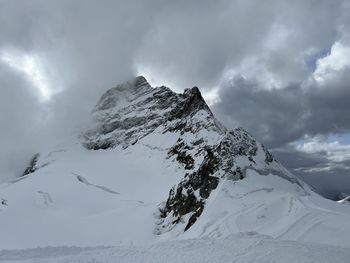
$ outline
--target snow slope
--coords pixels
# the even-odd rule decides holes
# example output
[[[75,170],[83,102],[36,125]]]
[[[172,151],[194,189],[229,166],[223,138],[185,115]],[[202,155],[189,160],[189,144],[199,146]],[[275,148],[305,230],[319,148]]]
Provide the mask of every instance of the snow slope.
[[[302,262],[309,263],[342,263],[349,262],[350,254],[350,249],[308,243],[276,240],[248,233],[249,234],[233,235],[220,239],[190,239],[179,242],[179,241],[164,242],[159,244],[138,246],[119,246],[111,248],[101,248],[55,247],[39,248],[27,250],[0,251],[0,261],[4,263],[26,263],[30,262],[65,263],[79,263],[83,262],[106,263],[110,262],[127,263],[135,263],[139,262],[148,263],[166,262],[170,263],[174,262],[223,263],[231,262],[240,263],[270,263],[274,262],[293,263],[298,263]]]
[[[82,147],[79,142],[68,148],[62,145],[53,151],[42,153],[37,166],[45,165],[34,173],[22,177],[16,181],[0,185],[0,197],[7,200],[6,205],[0,206],[0,248],[18,248],[42,246],[73,245],[87,246],[96,245],[106,245],[135,242],[148,242],[156,237],[153,233],[155,219],[153,215],[157,210],[158,204],[166,198],[169,190],[180,178],[175,166],[168,164],[163,150],[154,151],[148,147],[146,141],[142,144],[134,145],[133,149],[121,151],[111,150],[89,151]],[[167,145],[159,142],[159,147]]]
[[[30,262],[33,254],[41,254],[33,261],[58,262],[84,262],[95,259],[99,262],[142,262],[182,261],[186,258],[208,260],[215,256],[217,262],[227,262],[228,257],[237,262],[260,262],[276,261],[282,256],[288,257],[285,262],[330,262],[345,262],[350,244],[350,206],[324,199],[310,190],[308,186],[287,171],[273,157],[266,148],[240,127],[230,132],[216,120],[196,88],[178,94],[165,87],[152,88],[143,77],[139,78],[113,88],[103,95],[93,112],[94,120],[89,128],[80,135],[55,145],[48,146],[33,158],[23,177],[0,185],[0,249],[18,249],[53,246],[94,247],[90,249],[66,248],[50,248],[25,251],[0,251],[0,260],[11,260],[11,256],[21,261]],[[96,246],[118,246],[111,248],[96,248]],[[215,248],[216,253],[210,253],[210,246]]]
[[[208,203],[206,209],[198,221],[182,238],[215,237],[225,237],[231,234],[252,231],[277,239],[319,243],[345,247],[349,247],[350,227],[350,215],[348,207],[325,199],[314,193],[302,189],[298,186],[274,175],[261,176],[254,171],[249,171],[247,178],[241,181],[233,181],[227,180],[222,182]]]

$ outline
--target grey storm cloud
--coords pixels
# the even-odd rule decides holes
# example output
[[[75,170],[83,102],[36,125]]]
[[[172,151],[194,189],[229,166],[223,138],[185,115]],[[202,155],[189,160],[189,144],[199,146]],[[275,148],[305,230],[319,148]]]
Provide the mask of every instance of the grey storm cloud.
[[[34,151],[38,147],[53,139],[62,138],[83,127],[85,120],[101,94],[107,89],[137,74],[142,74],[158,83],[167,85],[178,91],[191,86],[199,86],[205,93],[216,92],[222,101],[214,105],[214,110],[227,125],[242,125],[270,147],[283,146],[308,134],[312,135],[349,132],[348,106],[346,100],[349,96],[348,75],[340,75],[330,83],[328,89],[321,90],[309,84],[309,90],[304,90],[301,84],[311,75],[318,58],[327,54],[338,40],[348,41],[350,5],[348,1],[310,0],[285,1],[275,0],[162,1],[74,0],[59,0],[55,1],[37,0],[24,1],[16,0],[0,0],[0,76],[1,138],[7,138],[0,152],[0,156],[7,156],[10,150],[17,153]],[[38,83],[33,82],[33,72],[22,71],[1,59],[2,54],[19,58],[26,56],[35,57],[40,65],[40,74],[45,77],[45,85],[52,93],[51,99],[43,102],[38,94]],[[232,78],[241,75],[246,78]]]
[[[28,87],[32,85],[24,77],[10,69],[5,64],[0,62],[0,87],[1,91],[0,102],[0,125],[1,129],[0,134],[1,139],[0,162],[0,179],[8,179],[22,172],[23,167],[17,164],[27,162],[37,147],[35,142],[41,134],[40,129],[40,120],[44,112],[35,95]]]
[[[350,69],[343,73],[340,77],[321,88],[316,85],[305,87],[300,83],[291,84],[284,88],[280,89],[263,89],[260,84],[253,80],[248,80],[240,76],[237,76],[223,84],[219,92],[221,102],[214,106],[214,110],[226,124],[230,126],[241,125],[272,148],[281,147],[289,143],[300,139],[305,135],[327,135],[333,133],[342,133],[349,132],[350,128],[350,106],[349,102],[350,94]]]
[[[0,96],[0,108],[1,134],[3,139],[10,137],[11,135],[15,135],[21,138],[19,135],[31,133],[33,127],[38,120],[41,111],[37,99],[34,94],[28,87],[31,85],[28,81],[19,74],[9,69],[4,63],[0,63],[0,81],[2,94],[6,94],[6,96]],[[7,141],[5,139],[2,144]],[[25,141],[30,138],[25,138]]]
[[[273,151],[274,156],[278,156],[278,160],[285,165],[287,169],[301,178],[324,196],[333,199],[340,193],[350,193],[349,174],[350,161],[349,160],[338,163],[333,163],[328,160],[325,152],[320,152],[311,154],[296,150],[295,148],[289,146],[282,150],[277,150]]]

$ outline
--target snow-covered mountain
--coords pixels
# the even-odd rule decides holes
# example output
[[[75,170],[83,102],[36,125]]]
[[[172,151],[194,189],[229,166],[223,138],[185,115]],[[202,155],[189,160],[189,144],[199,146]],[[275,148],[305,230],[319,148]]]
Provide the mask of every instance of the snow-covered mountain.
[[[180,224],[185,224],[184,231],[191,227],[204,210],[204,206],[212,191],[216,189],[221,179],[228,178],[233,181],[245,178],[247,169],[254,170],[261,174],[274,173],[302,187],[301,183],[274,160],[271,154],[259,143],[241,128],[229,131],[217,121],[202,97],[197,87],[185,90],[183,94],[178,94],[165,87],[153,88],[149,85],[144,77],[138,77],[133,80],[110,90],[105,93],[94,109],[93,116],[96,122],[94,127],[83,134],[83,144],[88,150],[112,149],[119,147],[124,150],[138,143],[144,145],[144,141],[155,139],[147,144],[155,151],[166,151],[164,158],[172,162],[181,169],[178,173],[181,179],[170,191],[168,199],[160,207],[161,224],[157,231],[161,234],[164,230],[167,231]],[[160,145],[157,140],[166,141]]]
[[[43,150],[34,156],[28,167],[24,167],[24,175],[16,180],[0,185],[0,248],[26,248],[40,246],[81,246],[147,244],[188,239],[223,238],[246,236],[261,238],[321,243],[335,246],[350,247],[350,207],[323,198],[311,191],[309,187],[287,171],[271,154],[266,148],[241,127],[229,131],[216,119],[202,97],[198,88],[187,89],[181,94],[175,93],[165,86],[152,88],[144,77],[138,77],[105,92],[93,110],[91,125],[79,135]]]

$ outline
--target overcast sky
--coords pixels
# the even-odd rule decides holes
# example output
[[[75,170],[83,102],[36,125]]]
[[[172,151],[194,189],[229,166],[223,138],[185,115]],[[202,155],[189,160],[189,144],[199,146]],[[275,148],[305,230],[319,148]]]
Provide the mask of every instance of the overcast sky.
[[[39,148],[53,139],[64,138],[83,127],[84,121],[100,95],[107,89],[136,75],[143,74],[152,85],[166,85],[176,91],[198,85],[218,118],[229,127],[242,126],[273,151],[278,159],[293,172],[301,176],[329,197],[340,191],[350,191],[350,0],[298,0],[294,1],[272,0],[177,1],[57,0],[0,0],[0,113],[1,128],[0,171],[2,178],[11,177],[14,171],[19,172],[23,168],[18,165]]]

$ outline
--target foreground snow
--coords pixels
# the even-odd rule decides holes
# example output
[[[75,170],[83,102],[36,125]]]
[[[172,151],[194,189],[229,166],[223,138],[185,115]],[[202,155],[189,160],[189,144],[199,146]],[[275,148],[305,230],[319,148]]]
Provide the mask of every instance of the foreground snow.
[[[0,251],[0,261],[4,263],[25,262],[59,262],[63,263],[84,262],[104,263],[111,262],[150,262],[154,263],[159,262],[209,262],[213,263],[218,262],[240,262],[244,263],[255,262],[276,262],[293,263],[291,262],[326,263],[342,263],[349,262],[350,254],[350,249],[317,244],[288,241],[283,241],[271,239],[252,233],[241,234],[240,236],[232,235],[223,239],[196,239],[167,242],[152,245],[136,246],[131,245],[106,248],[51,247],[22,250]]]
[[[157,243],[177,239],[210,238],[218,238],[243,232],[254,231],[277,239],[320,243],[337,246],[350,246],[350,206],[327,200],[308,190],[303,189],[298,185],[273,174],[259,175],[253,170],[248,170],[246,179],[238,181],[223,180],[213,192],[207,202],[205,210],[194,226],[184,233],[181,223],[170,231],[159,235],[154,234],[159,223],[156,215],[158,204],[165,200],[169,189],[180,179],[183,172],[181,166],[166,159],[166,149],[173,139],[168,137],[157,136],[155,140],[148,138],[124,151],[113,150],[107,151],[87,151],[78,144],[70,148],[59,147],[55,150],[42,155],[41,164],[50,163],[31,175],[24,177],[19,181],[0,185],[0,197],[7,200],[5,205],[0,205],[0,249],[15,249],[51,246],[108,246]]]

